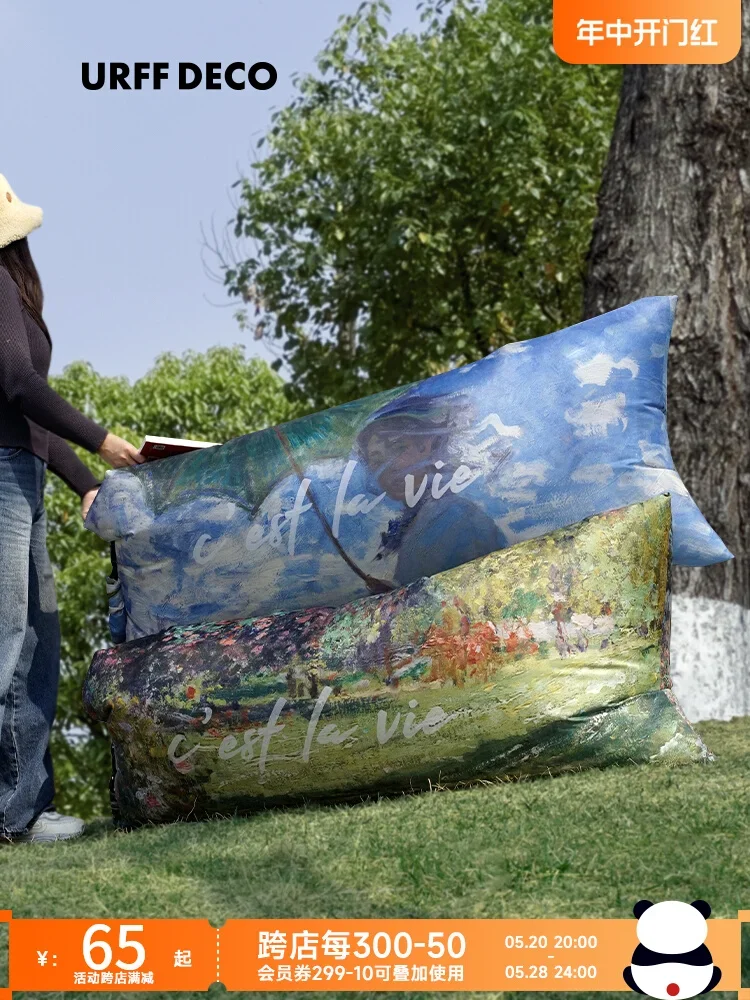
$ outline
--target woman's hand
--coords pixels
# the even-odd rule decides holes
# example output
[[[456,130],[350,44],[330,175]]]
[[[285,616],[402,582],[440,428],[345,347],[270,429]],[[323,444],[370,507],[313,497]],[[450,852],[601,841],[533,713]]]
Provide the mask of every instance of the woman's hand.
[[[89,510],[98,493],[99,486],[88,491],[81,499],[81,511],[84,522]]]
[[[127,441],[113,434],[108,433],[97,453],[101,458],[114,468],[137,465],[146,460],[134,446]]]

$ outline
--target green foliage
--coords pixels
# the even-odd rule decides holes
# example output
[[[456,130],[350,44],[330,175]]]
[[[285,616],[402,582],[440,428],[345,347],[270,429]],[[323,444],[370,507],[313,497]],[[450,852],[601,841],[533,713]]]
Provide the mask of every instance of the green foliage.
[[[126,379],[100,376],[86,363],[69,364],[62,375],[49,380],[61,395],[104,427],[138,444],[145,433],[222,442],[290,418],[291,412],[278,377],[259,359],[246,359],[241,348],[213,348],[203,354],[188,352],[181,357],[163,354],[148,373],[132,385]],[[94,652],[108,643],[105,579],[109,569],[108,546],[83,527],[78,497],[51,473],[48,477],[46,504],[49,523],[49,550],[55,569],[62,635],[62,668],[57,724],[53,739],[59,805],[87,816],[103,813],[109,772],[109,748],[102,728],[84,715],[81,700],[81,684]],[[75,449],[100,478],[108,467],[97,457]]]
[[[227,287],[245,301],[239,320],[281,345],[292,376],[288,390],[309,408],[320,408],[410,381],[480,357],[505,342],[540,335],[581,319],[583,263],[595,213],[595,197],[614,119],[620,75],[616,68],[565,66],[552,51],[550,0],[432,0],[424,6],[421,32],[387,36],[388,7],[383,0],[369,0],[341,23],[318,59],[318,73],[297,80],[298,96],[276,115],[250,177],[243,179],[234,235],[251,239],[254,254],[225,269]]]

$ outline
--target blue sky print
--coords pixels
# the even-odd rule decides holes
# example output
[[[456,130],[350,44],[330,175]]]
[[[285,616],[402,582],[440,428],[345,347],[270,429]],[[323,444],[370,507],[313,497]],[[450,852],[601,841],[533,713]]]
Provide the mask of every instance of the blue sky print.
[[[549,336],[506,346],[474,364],[198,452],[109,473],[88,515],[86,526],[107,540],[115,540],[130,638],[151,634],[171,625],[231,619],[340,603],[392,589],[597,514],[668,492],[672,498],[674,562],[699,567],[732,557],[698,510],[673,467],[665,418],[667,355],[676,299],[648,298]]]

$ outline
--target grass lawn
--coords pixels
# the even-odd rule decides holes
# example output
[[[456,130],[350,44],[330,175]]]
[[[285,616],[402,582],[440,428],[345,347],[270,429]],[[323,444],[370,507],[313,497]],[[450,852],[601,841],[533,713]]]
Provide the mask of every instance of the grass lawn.
[[[254,818],[116,832],[101,820],[80,842],[52,847],[28,845],[0,848],[0,908],[11,908],[17,917],[203,917],[218,925],[227,917],[628,917],[637,898],[708,899],[717,917],[734,917],[739,908],[750,908],[750,859],[747,830],[750,814],[750,718],[698,727],[717,759],[713,765],[695,765],[672,770],[645,766],[613,769],[388,800],[354,806],[265,813]],[[239,997],[305,996],[299,993],[235,994]],[[134,994],[69,993],[71,999]],[[139,993],[144,998],[179,997],[187,994]],[[369,993],[374,997],[402,997],[404,993]],[[750,984],[747,957],[743,984]],[[223,993],[222,987],[213,987],[206,996]],[[442,993],[443,998],[473,995]]]

